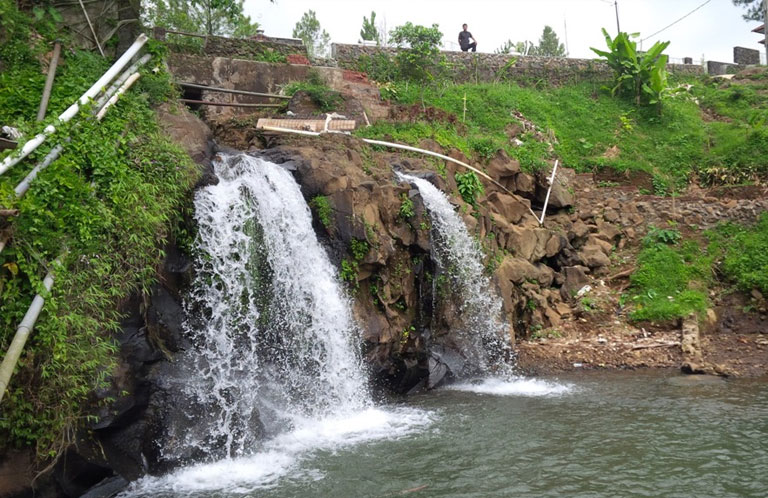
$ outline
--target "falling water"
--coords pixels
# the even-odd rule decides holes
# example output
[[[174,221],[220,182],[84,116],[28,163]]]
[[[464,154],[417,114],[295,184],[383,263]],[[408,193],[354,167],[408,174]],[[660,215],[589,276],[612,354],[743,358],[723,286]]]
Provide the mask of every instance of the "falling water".
[[[466,374],[477,373],[510,375],[510,368],[506,361],[509,356],[510,348],[504,337],[506,328],[501,319],[502,301],[492,289],[488,278],[484,273],[481,250],[477,241],[470,236],[464,223],[454,210],[447,197],[429,181],[406,174],[398,173],[399,178],[416,186],[430,215],[434,257],[442,271],[446,273],[451,282],[451,292],[456,295],[464,330],[457,331],[458,337],[462,340],[461,351],[468,361],[464,369]]]
[[[188,411],[186,423],[176,423],[162,443],[164,451],[189,465],[167,476],[142,478],[121,496],[238,496],[273,487],[287,474],[319,479],[318,471],[301,467],[317,450],[333,450],[366,441],[397,438],[433,422],[431,413],[403,407],[383,409],[372,406],[356,340],[359,334],[334,269],[312,230],[311,214],[292,175],[285,169],[262,159],[241,155],[221,157],[214,165],[220,183],[199,190],[195,199],[199,254],[196,280],[187,304],[187,331],[194,343],[183,379],[178,380],[190,400],[189,407],[176,407],[178,412]]]

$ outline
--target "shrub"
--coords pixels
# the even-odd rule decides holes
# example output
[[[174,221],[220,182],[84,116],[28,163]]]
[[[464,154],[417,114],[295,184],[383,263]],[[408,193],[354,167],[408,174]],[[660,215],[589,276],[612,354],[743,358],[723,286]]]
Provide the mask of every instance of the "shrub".
[[[328,230],[332,225],[332,209],[329,200],[326,196],[319,195],[312,198],[309,204],[312,209],[314,209],[318,219],[323,226]]]
[[[455,176],[459,193],[464,201],[472,205],[476,205],[476,196],[484,194],[484,188],[476,173],[472,171],[465,173],[456,173]]]

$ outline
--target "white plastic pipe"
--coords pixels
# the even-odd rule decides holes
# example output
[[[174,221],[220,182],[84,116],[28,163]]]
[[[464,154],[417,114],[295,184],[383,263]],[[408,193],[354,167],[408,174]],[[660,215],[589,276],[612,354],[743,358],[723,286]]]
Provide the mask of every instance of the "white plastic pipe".
[[[1,402],[21,353],[28,338],[44,305],[45,299],[38,293],[34,298],[24,317],[18,327],[11,343],[0,365],[0,400]],[[47,274],[43,281],[43,285],[46,291],[50,292],[54,281],[54,277],[51,269]],[[60,265],[63,255],[55,259],[54,266]]]
[[[127,79],[96,114],[96,118],[99,122],[103,118],[109,108],[117,102],[120,96],[124,93],[138,80],[140,76],[140,72],[136,72],[131,75]]]
[[[133,74],[137,72],[139,68],[145,64],[151,59],[151,55],[145,54],[124,71],[120,75],[96,101],[93,109],[101,109],[104,105],[128,78]]]
[[[460,165],[472,171],[485,178],[509,194],[514,195],[512,192],[483,172],[475,168],[468,164],[445,155],[422,149],[410,146],[394,143],[376,140],[362,138],[361,140],[369,144],[383,146],[391,148],[406,150],[432,156]],[[295,130],[277,127],[263,126],[262,129],[272,131],[284,132],[298,134],[308,136],[320,136],[321,132],[312,132],[300,130]],[[530,213],[537,219],[537,215],[529,208]]]
[[[103,90],[106,85],[123,69],[138,52],[146,42],[148,38],[145,34],[141,34],[131,46],[79,99],[61,114],[58,116],[58,123],[65,123],[72,119],[79,111],[81,106],[85,104]],[[0,176],[35,150],[45,141],[47,137],[54,133],[56,129],[53,125],[49,125],[40,133],[24,144],[18,154],[13,154],[5,158],[0,165]]]
[[[545,215],[552,188],[553,188],[556,172],[558,164],[558,160],[555,160],[551,176],[549,180],[550,184],[546,195],[541,217],[539,221],[540,225],[542,225],[544,220]]]

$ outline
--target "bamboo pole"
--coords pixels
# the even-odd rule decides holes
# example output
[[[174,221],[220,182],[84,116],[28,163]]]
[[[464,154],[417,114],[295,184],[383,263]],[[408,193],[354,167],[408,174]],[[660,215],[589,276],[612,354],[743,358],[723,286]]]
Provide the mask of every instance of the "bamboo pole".
[[[57,69],[61,48],[60,42],[55,42],[54,49],[50,64],[38,112],[36,120],[39,122],[44,119],[49,101],[53,83]]]
[[[186,99],[182,98],[177,101],[184,103],[189,103],[194,104],[215,106],[234,107],[264,108],[276,108],[283,107],[284,104],[263,104],[241,103],[219,102],[204,101],[191,99]]]
[[[293,97],[282,95],[256,92],[241,90],[221,88],[193,83],[177,82],[176,84],[180,86],[199,89],[216,92],[228,93],[245,95],[270,98],[290,100]]]
[[[100,53],[102,57],[106,57],[100,43],[98,37],[92,24],[90,18],[84,5],[82,1],[83,0],[79,0],[79,3],[82,9],[88,25],[94,38],[94,42],[95,42]]]
[[[44,305],[45,298],[38,293],[34,298],[24,317],[18,327],[11,343],[0,365],[0,400],[1,402],[16,365],[20,357],[26,342]],[[50,292],[54,281],[53,270],[50,270],[45,277],[43,283],[46,292]],[[63,255],[61,255],[54,262],[54,266],[60,265]]]
[[[147,41],[147,36],[141,33],[132,45],[81,97],[58,117],[58,124],[67,122],[79,112],[81,106],[84,105],[102,91],[105,86],[125,67]],[[56,131],[56,127],[50,124],[39,134],[24,144],[18,154],[13,154],[5,158],[0,165],[0,176],[13,166],[29,155],[35,150],[52,134]]]

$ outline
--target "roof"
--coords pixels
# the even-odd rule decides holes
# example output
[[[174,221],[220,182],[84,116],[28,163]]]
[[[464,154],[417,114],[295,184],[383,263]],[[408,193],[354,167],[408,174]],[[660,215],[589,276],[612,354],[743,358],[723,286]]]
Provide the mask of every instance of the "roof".
[[[764,32],[765,24],[762,24],[751,31],[756,33],[763,34]]]

